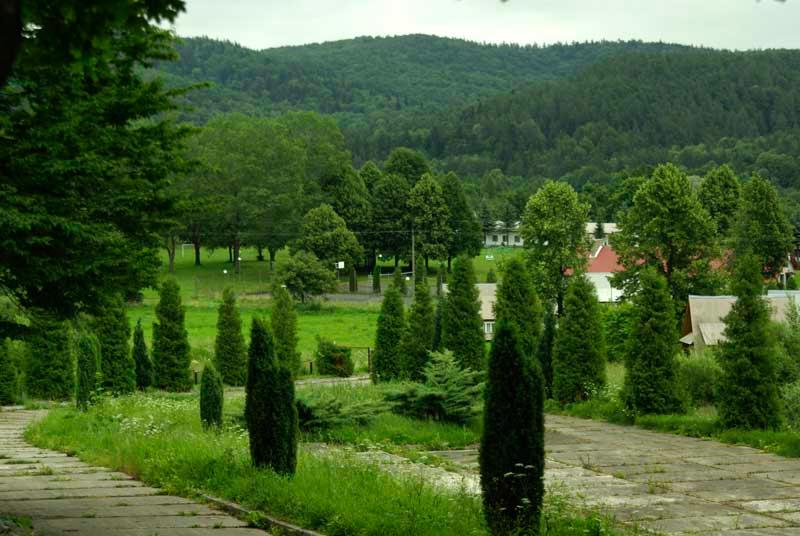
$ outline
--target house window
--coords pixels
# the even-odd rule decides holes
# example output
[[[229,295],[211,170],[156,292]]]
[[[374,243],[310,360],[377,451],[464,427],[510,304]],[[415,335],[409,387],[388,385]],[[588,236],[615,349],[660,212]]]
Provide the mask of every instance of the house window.
[[[492,322],[485,322],[484,325],[484,330],[485,334],[492,334],[493,332],[494,323]]]
[[[516,235],[514,237],[514,241],[515,243],[519,243],[520,241],[520,236]]]
[[[498,240],[498,235],[492,235],[492,240],[493,242],[497,242]]]
[[[502,239],[503,243],[507,243],[508,241],[508,237],[507,235],[503,235]]]

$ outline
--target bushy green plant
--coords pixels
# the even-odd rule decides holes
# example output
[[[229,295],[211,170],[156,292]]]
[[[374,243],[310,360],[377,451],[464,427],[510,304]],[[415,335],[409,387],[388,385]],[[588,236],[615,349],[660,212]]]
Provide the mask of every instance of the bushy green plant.
[[[326,339],[318,338],[318,342],[316,356],[316,365],[318,373],[322,375],[332,375],[340,377],[347,377],[352,376],[354,369],[354,365],[351,355],[351,349],[347,347],[338,345],[335,343]]]
[[[564,303],[564,315],[560,318],[553,354],[553,397],[561,403],[568,403],[584,400],[590,397],[592,392],[599,392],[605,384],[605,366],[603,336],[600,324],[598,303],[593,284],[581,273],[571,276]]]
[[[365,401],[346,403],[329,393],[311,392],[298,397],[296,401],[300,430],[307,433],[316,432],[340,426],[354,425],[365,426],[378,415],[388,410],[388,404],[374,401]]]
[[[377,321],[375,344],[375,349],[371,374],[374,381],[390,381],[401,377],[403,370],[402,355],[400,351],[400,346],[405,328],[405,310],[399,290],[393,285],[384,294],[381,309]]]
[[[497,278],[495,273],[493,269],[489,269],[486,276],[486,283],[495,283],[497,282]]]
[[[222,300],[218,312],[214,353],[214,365],[225,384],[236,386],[244,385],[246,374],[246,351],[240,315],[236,302],[236,295],[232,289],[228,288],[223,290]]]
[[[16,371],[9,352],[7,343],[4,339],[0,339],[0,405],[9,405],[15,403],[17,387]]]
[[[75,388],[74,357],[71,350],[70,331],[65,323],[42,312],[36,312],[32,314],[31,323],[32,332],[28,339],[28,348],[25,372],[25,384],[26,394],[30,397],[51,400],[68,400],[73,396]]]
[[[296,468],[297,452],[298,418],[294,392],[294,383],[291,372],[287,367],[277,361],[274,354],[274,345],[271,333],[261,320],[253,318],[250,343],[248,353],[248,371],[246,387],[245,414],[250,441],[251,460],[256,467],[269,467],[279,474],[293,474]]]
[[[640,273],[640,290],[634,298],[634,311],[631,332],[626,344],[625,363],[626,372],[622,398],[628,409],[637,414],[663,414],[679,412],[683,410],[676,380],[674,359],[678,349],[677,345],[678,335],[674,318],[674,306],[670,296],[666,278],[648,267]]]
[[[790,430],[795,431],[800,430],[800,380],[784,385],[781,390],[781,395],[783,406],[783,413],[786,425]]]
[[[444,303],[442,299],[437,300],[437,301],[434,313],[434,324],[433,337],[431,347],[432,351],[436,351],[438,352],[442,351],[442,314]]]
[[[102,376],[102,386],[105,391],[116,395],[132,393],[136,387],[136,366],[129,346],[130,328],[125,306],[121,296],[115,296],[104,306],[97,311],[91,323],[93,331],[96,336],[100,346],[100,369]]]
[[[723,372],[719,393],[718,409],[721,423],[727,428],[760,429],[773,429],[779,427],[781,407],[778,395],[775,368],[776,345],[771,333],[769,306],[762,296],[763,280],[762,271],[763,267],[762,260],[754,255],[743,255],[737,260],[733,289],[738,299],[725,319],[725,335],[727,340],[720,345],[719,357]]]
[[[297,349],[298,340],[297,329],[297,317],[293,301],[290,294],[286,288],[279,286],[273,290],[273,300],[274,306],[270,320],[275,342],[275,353],[277,359],[291,370],[294,375],[298,375],[301,371],[301,356]]]
[[[186,391],[191,388],[190,367],[190,349],[188,341],[188,336],[184,323],[185,311],[182,305],[178,283],[173,278],[168,278],[162,284],[160,291],[159,302],[156,307],[156,320],[153,324],[153,345],[152,356],[155,374],[155,386],[170,391]]]
[[[393,275],[393,279],[392,286],[399,291],[402,296],[405,296],[407,293],[406,280],[402,273],[400,266],[399,265],[395,267]]]
[[[722,370],[717,359],[711,349],[686,355],[679,355],[675,361],[677,379],[679,390],[688,403],[695,407],[715,404],[718,399],[718,393]]]
[[[487,386],[485,392],[484,420],[479,459],[485,516],[492,535],[538,534],[544,493],[544,395],[542,375],[535,358],[525,355],[519,340],[516,325],[506,320],[499,319],[489,358]]]
[[[78,335],[76,344],[77,358],[76,406],[81,410],[85,411],[93,401],[98,385],[99,367],[101,356],[99,343],[96,337],[92,333],[86,332],[82,332]]]
[[[132,355],[135,364],[136,380],[136,385],[138,389],[143,390],[153,385],[153,367],[152,362],[149,356],[144,336],[141,319],[139,319],[134,330]]]
[[[223,415],[224,393],[223,382],[221,376],[211,364],[207,364],[203,370],[200,386],[200,417],[204,428],[219,428],[222,424]]]
[[[626,350],[626,345],[632,329],[633,317],[633,305],[630,301],[617,303],[607,304],[602,308],[602,314],[601,318],[605,344],[606,344],[606,357],[609,362],[623,362]]]
[[[480,381],[481,374],[468,368],[462,369],[455,360],[451,352],[432,352],[429,362],[425,365],[423,373],[424,383],[409,385],[401,390],[387,393],[386,400],[393,405],[394,412],[419,418],[424,418],[461,424],[467,423],[479,413],[479,400],[483,385]]]
[[[415,283],[414,301],[408,316],[408,321],[400,342],[400,350],[402,358],[402,376],[413,381],[421,381],[424,376],[424,370],[429,358],[429,353],[432,349],[435,327],[435,312],[428,287],[424,279]]]
[[[456,360],[462,368],[470,368],[476,371],[484,370],[485,365],[485,341],[483,331],[483,320],[480,314],[480,303],[478,291],[476,287],[476,279],[471,258],[462,255],[455,260],[442,315],[442,344],[444,348],[452,351]]]
[[[781,323],[772,322],[771,326],[778,344],[775,366],[777,379],[782,384],[791,383],[800,380],[800,312],[794,298],[790,298],[786,313],[785,322]]]

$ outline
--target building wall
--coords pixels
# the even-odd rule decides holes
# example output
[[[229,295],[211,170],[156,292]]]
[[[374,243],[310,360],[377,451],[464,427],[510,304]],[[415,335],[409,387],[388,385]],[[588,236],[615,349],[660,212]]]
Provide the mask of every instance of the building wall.
[[[587,278],[594,284],[599,302],[606,303],[617,301],[621,299],[622,291],[612,287],[610,280],[613,274],[611,273],[588,273]]]
[[[524,241],[517,231],[512,231],[507,233],[496,231],[491,233],[487,233],[484,243],[484,247],[506,246],[517,247],[521,247],[524,245]]]

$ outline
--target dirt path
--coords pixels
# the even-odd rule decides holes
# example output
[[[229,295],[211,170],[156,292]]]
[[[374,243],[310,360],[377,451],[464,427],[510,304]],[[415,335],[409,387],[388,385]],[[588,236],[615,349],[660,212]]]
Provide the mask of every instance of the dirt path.
[[[0,515],[27,517],[32,519],[36,535],[127,536],[149,535],[174,536],[264,536],[266,532],[248,528],[245,523],[200,503],[183,498],[163,494],[160,490],[146,486],[124,474],[89,465],[63,453],[36,448],[26,443],[22,435],[25,427],[43,412],[21,410],[11,411],[0,411]]]

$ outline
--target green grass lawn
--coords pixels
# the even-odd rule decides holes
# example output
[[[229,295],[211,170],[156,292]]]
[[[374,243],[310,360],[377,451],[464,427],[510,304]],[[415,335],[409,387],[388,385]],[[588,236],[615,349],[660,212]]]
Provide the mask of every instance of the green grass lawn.
[[[290,478],[279,476],[268,470],[254,468],[250,464],[246,431],[238,425],[242,407],[243,391],[238,389],[228,391],[226,398],[226,425],[219,431],[204,431],[201,427],[196,393],[174,395],[161,393],[137,394],[116,399],[106,398],[85,413],[68,407],[55,409],[28,429],[25,436],[37,446],[71,452],[91,463],[123,471],[170,493],[188,496],[204,493],[234,501],[252,510],[265,513],[333,536],[362,535],[478,536],[488,534],[483,518],[480,498],[459,490],[443,490],[415,476],[389,474],[378,466],[342,449],[323,454],[317,449],[300,449],[296,476]],[[605,518],[597,514],[579,515],[564,497],[556,493],[546,495],[541,534],[548,536],[633,534],[614,529]],[[403,440],[418,441],[427,433],[429,437],[436,435],[436,423],[407,420],[407,424],[374,421],[376,438],[387,434],[399,441],[399,436],[390,432],[413,427],[418,430]],[[362,398],[381,396],[377,391],[362,394],[342,391],[335,396]]]

